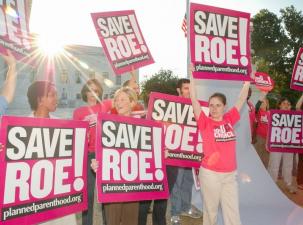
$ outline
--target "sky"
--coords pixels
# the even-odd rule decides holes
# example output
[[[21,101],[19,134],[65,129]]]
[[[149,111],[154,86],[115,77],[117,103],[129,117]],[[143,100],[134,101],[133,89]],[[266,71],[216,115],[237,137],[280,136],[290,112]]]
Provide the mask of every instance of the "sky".
[[[90,13],[97,12],[128,10],[135,10],[138,21],[145,40],[156,63],[140,68],[140,81],[144,80],[161,69],[167,69],[172,70],[174,74],[180,77],[186,77],[187,41],[181,28],[182,20],[185,14],[186,8],[186,0],[84,0],[33,0],[30,24],[30,30],[33,32],[46,35],[49,40],[59,42],[63,44],[76,44],[102,47],[99,40],[91,18]],[[302,0],[223,0],[196,0],[191,2],[209,5],[241,11],[250,13],[252,17],[261,9],[266,8],[278,15],[280,9],[293,4],[299,10],[303,10],[303,5]]]

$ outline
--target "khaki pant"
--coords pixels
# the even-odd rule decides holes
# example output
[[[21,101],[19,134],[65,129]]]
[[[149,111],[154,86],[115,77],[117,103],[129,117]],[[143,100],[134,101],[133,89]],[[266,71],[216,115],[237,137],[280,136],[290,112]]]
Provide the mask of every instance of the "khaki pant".
[[[268,171],[274,181],[277,182],[278,178],[279,170],[281,161],[283,161],[282,164],[282,173],[283,179],[287,186],[290,186],[292,183],[292,177],[293,161],[294,153],[271,152],[270,155],[268,169]]]
[[[220,205],[222,209],[224,222],[225,225],[241,225],[239,209],[238,190],[236,179],[236,172],[222,173],[209,170],[204,168],[200,168],[199,178],[201,185],[201,191],[203,198],[203,225],[217,225],[217,219],[218,209]]]
[[[269,153],[266,149],[266,139],[258,135],[256,137],[256,144],[255,142],[254,146],[259,156],[262,161],[262,162],[266,169],[268,167],[269,157]]]
[[[117,203],[110,203],[104,204],[105,214],[106,220],[106,224],[111,225],[136,225],[138,224],[139,204],[138,202],[127,202],[119,203],[121,202]]]

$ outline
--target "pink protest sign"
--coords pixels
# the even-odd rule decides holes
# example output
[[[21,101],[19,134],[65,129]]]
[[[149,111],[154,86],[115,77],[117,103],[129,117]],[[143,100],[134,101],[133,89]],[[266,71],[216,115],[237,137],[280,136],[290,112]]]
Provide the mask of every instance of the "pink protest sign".
[[[115,73],[118,75],[132,70],[132,66],[135,69],[154,63],[154,61],[145,41],[142,34],[138,23],[136,17],[134,10],[128,10],[126,11],[104,12],[91,14],[97,33],[107,57]]]
[[[291,81],[290,88],[295,90],[302,91],[303,91],[303,48],[300,48],[297,56],[296,61],[294,65]]]
[[[159,199],[164,199],[168,198],[168,190],[163,151],[162,151],[164,142],[163,135],[163,129],[161,125],[149,120],[106,114],[99,114],[97,126],[97,148],[96,157],[99,162],[99,168],[97,172],[97,180],[98,202],[120,202]]]
[[[3,116],[1,124],[0,142],[4,145],[4,150],[0,152],[0,183],[1,181],[0,189],[1,217],[0,224],[10,225],[17,224],[35,224],[84,210],[87,208],[87,170],[86,135],[88,127],[87,123],[80,121],[48,119],[20,117]]]
[[[274,110],[270,110],[269,126],[269,130],[267,138],[267,147],[270,152],[294,152],[303,153],[303,129],[302,124],[303,116],[303,112],[297,111]]]
[[[168,155],[166,159],[166,164],[181,167],[195,167],[199,168],[201,165],[201,161],[203,156],[202,141],[194,116],[190,98],[184,98],[176,96],[158,93],[155,92],[150,94],[147,118],[153,120],[158,121],[165,126],[165,148],[168,152]],[[208,111],[207,104],[208,103],[200,101],[203,110]]]
[[[0,52],[5,54],[7,49],[11,50],[12,54],[15,55],[16,59],[20,60],[24,58],[29,56],[31,52],[30,37],[28,25],[29,17],[29,12],[27,12],[28,6],[28,1],[24,0],[17,0],[13,1],[0,1],[0,16],[1,20],[0,25]]]
[[[256,72],[255,75],[255,80],[254,78],[256,88],[260,90],[261,91],[269,92],[270,91],[274,88],[274,82],[268,74],[263,72]]]
[[[242,12],[199,4],[191,3],[190,8],[190,40],[191,60],[195,67],[194,78],[199,79],[233,80],[250,80],[251,67],[250,46],[250,35],[249,30],[250,14]]]

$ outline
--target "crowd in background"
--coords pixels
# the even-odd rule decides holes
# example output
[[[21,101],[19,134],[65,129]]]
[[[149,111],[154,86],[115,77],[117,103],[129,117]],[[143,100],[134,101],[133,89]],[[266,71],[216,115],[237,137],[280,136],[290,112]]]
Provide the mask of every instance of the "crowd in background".
[[[209,99],[210,116],[205,115],[197,101],[194,80],[180,79],[175,87],[180,97],[191,98],[195,116],[199,129],[204,140],[208,140],[204,146],[204,155],[199,176],[202,184],[200,193],[203,197],[203,225],[214,224],[219,206],[221,206],[225,223],[241,224],[238,206],[238,198],[236,178],[235,137],[227,141],[219,143],[212,137],[213,127],[218,126],[223,126],[233,132],[233,126],[240,118],[240,111],[244,102],[248,104],[252,135],[251,140],[264,165],[275,182],[282,176],[289,192],[295,194],[298,188],[303,189],[303,154],[285,153],[269,153],[266,147],[266,140],[268,132],[269,101],[264,92],[255,106],[249,99],[251,92],[249,88],[249,82],[245,82],[239,95],[239,99],[231,109],[226,110],[226,97],[220,93],[214,93]],[[152,210],[152,221],[154,225],[166,225],[167,200],[148,201],[99,204],[99,208],[94,207],[95,175],[96,170],[101,166],[95,158],[96,145],[95,147],[97,114],[101,112],[131,117],[145,117],[145,107],[137,101],[141,91],[132,70],[130,80],[124,83],[122,87],[116,91],[113,99],[102,100],[103,88],[97,79],[87,80],[82,89],[81,96],[86,105],[74,110],[73,119],[78,120],[89,121],[88,148],[88,209],[82,213],[82,225],[93,225],[93,210],[102,211],[103,223],[107,225],[147,225],[147,214]],[[202,218],[202,213],[191,204],[191,195],[194,182],[191,168],[167,166],[167,177],[169,186],[171,225],[181,225],[180,216],[188,216],[194,218]],[[52,114],[57,108],[57,93],[55,85],[47,81],[35,81],[29,86],[27,95],[32,114],[27,116],[39,118],[54,118]],[[8,66],[7,77],[0,96],[0,112],[2,116],[13,98],[16,84],[16,61],[9,51],[7,56],[3,56]],[[62,218],[50,221],[42,224],[67,224],[72,225],[77,223],[74,215],[69,215]],[[289,99],[282,97],[278,102],[276,108],[283,110],[293,110],[293,106]],[[296,104],[296,110],[303,110],[303,94]],[[293,180],[294,167],[296,169],[297,179]]]

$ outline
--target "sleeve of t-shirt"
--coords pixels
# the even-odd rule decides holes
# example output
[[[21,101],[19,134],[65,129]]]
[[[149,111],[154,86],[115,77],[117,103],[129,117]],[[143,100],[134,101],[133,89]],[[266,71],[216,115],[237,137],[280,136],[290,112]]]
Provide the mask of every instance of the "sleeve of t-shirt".
[[[76,108],[73,112],[73,119],[76,120],[80,120],[79,117],[79,107],[77,110]]]
[[[8,103],[6,99],[4,98],[6,97],[0,96],[0,116],[4,115],[8,107]]]
[[[112,108],[112,99],[107,99],[105,100],[104,100],[101,102],[102,106],[102,112],[106,112],[104,113],[110,112],[110,111]]]
[[[225,121],[226,120],[229,120],[231,123],[233,125],[239,121],[240,119],[240,114],[236,107],[234,107],[230,109],[224,116]]]
[[[200,129],[204,129],[206,127],[206,123],[207,117],[202,109],[201,112],[199,116],[198,122],[197,124]]]

